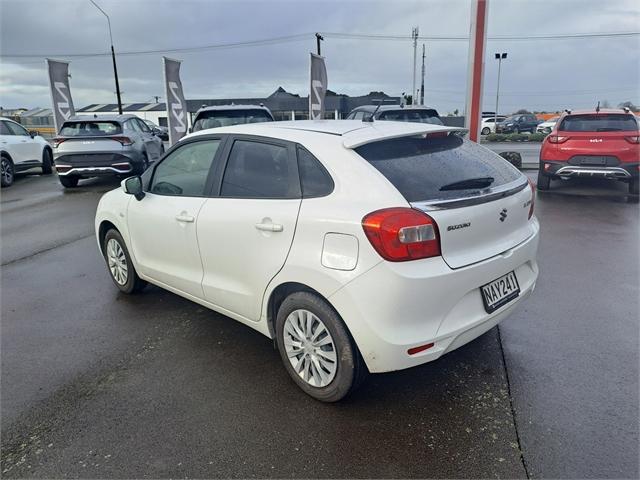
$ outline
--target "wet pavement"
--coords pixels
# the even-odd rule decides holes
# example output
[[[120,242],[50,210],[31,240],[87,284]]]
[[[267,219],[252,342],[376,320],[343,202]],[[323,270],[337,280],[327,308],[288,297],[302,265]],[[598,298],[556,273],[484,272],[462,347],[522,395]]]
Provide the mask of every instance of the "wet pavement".
[[[75,191],[64,192],[54,177],[24,176],[2,194],[1,386],[2,477],[73,477],[77,478],[168,477],[582,477],[637,478],[638,472],[638,205],[627,198],[624,184],[560,181],[538,197],[536,209],[542,225],[540,256],[541,277],[533,297],[499,327],[435,362],[406,371],[372,376],[350,399],[335,405],[320,404],[301,393],[288,377],[270,341],[245,326],[153,286],[136,296],[120,295],[110,281],[93,236],[93,217],[99,196],[118,182],[88,181]]]

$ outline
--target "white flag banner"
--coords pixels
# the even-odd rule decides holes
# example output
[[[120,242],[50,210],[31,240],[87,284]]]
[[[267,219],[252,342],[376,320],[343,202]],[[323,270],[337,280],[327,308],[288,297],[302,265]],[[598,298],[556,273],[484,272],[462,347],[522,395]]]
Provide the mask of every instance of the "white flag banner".
[[[168,121],[169,139],[170,145],[174,144],[187,133],[187,105],[184,96],[182,84],[180,78],[180,69],[181,61],[163,57],[165,88],[165,93]]]
[[[70,93],[68,69],[68,63],[49,59],[46,59],[47,63],[50,86],[54,124],[57,134],[65,121],[75,114],[72,98]]]
[[[324,57],[311,53],[310,74],[309,115],[310,119],[317,120],[323,119],[325,108],[325,96],[328,83]]]

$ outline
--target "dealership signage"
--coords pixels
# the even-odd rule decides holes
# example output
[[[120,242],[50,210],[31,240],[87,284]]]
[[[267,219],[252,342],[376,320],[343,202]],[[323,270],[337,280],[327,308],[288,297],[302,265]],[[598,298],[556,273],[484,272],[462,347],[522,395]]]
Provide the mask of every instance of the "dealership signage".
[[[75,114],[72,98],[70,93],[68,67],[68,63],[49,59],[46,59],[47,63],[53,110],[53,116],[56,132],[58,134],[63,123]]]
[[[185,135],[187,131],[187,107],[180,78],[180,69],[181,61],[163,57],[165,88],[165,94],[168,120],[169,140],[170,144],[172,145]]]
[[[327,88],[327,74],[325,64],[324,57],[311,53],[310,74],[309,116],[312,120],[318,120],[323,118],[325,109],[325,96]]]

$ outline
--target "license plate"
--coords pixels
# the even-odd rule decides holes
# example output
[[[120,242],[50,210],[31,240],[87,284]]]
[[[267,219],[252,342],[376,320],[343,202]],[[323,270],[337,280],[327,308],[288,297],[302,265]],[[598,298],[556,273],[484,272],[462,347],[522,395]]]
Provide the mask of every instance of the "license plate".
[[[515,273],[512,271],[507,274],[481,287],[482,296],[486,312],[491,313],[502,306],[508,303],[519,295],[520,290]]]

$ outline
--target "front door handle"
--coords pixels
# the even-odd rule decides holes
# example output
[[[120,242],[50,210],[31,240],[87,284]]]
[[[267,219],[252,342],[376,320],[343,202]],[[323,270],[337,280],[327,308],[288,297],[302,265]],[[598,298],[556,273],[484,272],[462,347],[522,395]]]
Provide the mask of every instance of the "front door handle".
[[[255,224],[255,228],[261,231],[274,232],[282,232],[283,230],[283,225],[279,224],[271,223],[257,223],[259,224]]]
[[[185,213],[181,213],[175,217],[176,220],[180,222],[187,223],[193,223],[195,219],[194,217]]]

